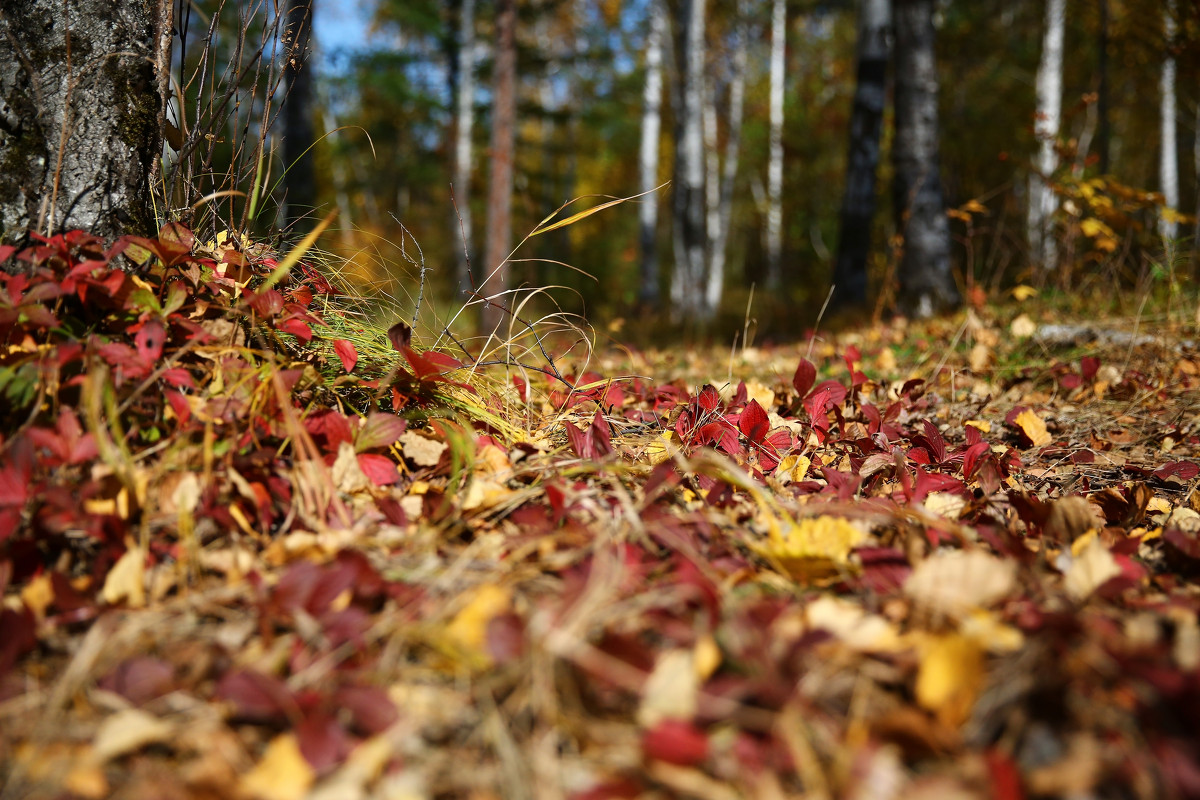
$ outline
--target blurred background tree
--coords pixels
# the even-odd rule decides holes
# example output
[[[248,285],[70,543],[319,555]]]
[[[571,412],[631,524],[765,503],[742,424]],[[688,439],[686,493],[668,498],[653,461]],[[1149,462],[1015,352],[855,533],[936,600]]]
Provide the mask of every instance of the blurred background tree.
[[[721,336],[753,318],[761,334],[794,334],[812,325],[830,290],[839,249],[864,250],[851,305],[882,311],[901,296],[904,244],[893,205],[895,64],[883,84],[875,187],[857,184],[876,204],[840,244],[857,81],[861,10],[880,16],[879,3],[849,0],[516,0],[514,153],[509,231],[515,244],[565,202],[582,197],[566,214],[673,179],[666,189],[522,243],[508,273],[509,286],[556,286],[544,297],[599,324],[624,319],[660,332],[673,309],[678,324]],[[952,295],[970,298],[1028,282],[1085,290],[1167,273],[1180,282],[1189,272],[1175,268],[1194,252],[1200,109],[1200,13],[1195,4],[1152,0],[1070,0],[1063,17],[1058,126],[1038,140],[1038,67],[1045,73],[1048,0],[931,0],[936,59],[942,188],[949,220]],[[415,236],[432,268],[430,289],[448,313],[465,297],[468,257],[476,286],[496,265],[483,249],[493,157],[497,11],[504,3],[486,0],[324,0],[315,7],[314,177],[316,214],[339,205],[344,229],[337,241],[361,285],[374,284],[403,303],[415,287],[397,221]],[[1057,270],[1039,270],[1046,253],[1030,235],[1030,201],[1046,185],[1054,202],[1037,229],[1054,241]],[[259,234],[288,222],[283,213],[258,215]],[[283,173],[284,149],[273,147],[271,175]],[[1173,122],[1166,117],[1168,82],[1175,87]],[[699,34],[687,32],[696,10],[704,10]],[[285,178],[271,197],[295,196]],[[888,52],[891,32],[868,55]],[[699,164],[690,160],[699,125]],[[689,236],[683,219],[697,220]]]

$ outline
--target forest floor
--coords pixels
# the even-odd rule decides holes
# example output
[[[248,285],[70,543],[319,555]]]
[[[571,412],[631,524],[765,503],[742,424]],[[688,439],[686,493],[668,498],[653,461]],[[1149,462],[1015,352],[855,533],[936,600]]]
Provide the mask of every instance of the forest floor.
[[[375,332],[338,313],[330,284],[304,266],[202,242],[170,225],[158,239],[125,242],[122,255],[81,234],[56,238],[17,254],[27,274],[0,278],[0,593],[0,798],[638,798],[1200,798],[1200,513],[1200,353],[1196,320],[1161,314],[1064,327],[1061,312],[1027,297],[924,323],[890,322],[772,347],[650,351],[625,348],[548,360],[526,339],[523,361],[566,380],[521,367],[472,373],[453,352],[428,351],[403,323]]]

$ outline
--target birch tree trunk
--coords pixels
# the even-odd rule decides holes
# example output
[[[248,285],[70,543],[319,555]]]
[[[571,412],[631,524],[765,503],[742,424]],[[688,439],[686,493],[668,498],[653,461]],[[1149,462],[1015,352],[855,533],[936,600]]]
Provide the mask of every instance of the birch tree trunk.
[[[77,227],[109,239],[124,233],[150,234],[156,229],[149,179],[161,154],[165,89],[171,41],[171,3],[166,0],[77,0],[65,5],[59,0],[21,0],[0,6],[0,235],[14,239],[32,228],[46,234]]]
[[[472,162],[472,131],[474,118],[475,74],[475,0],[461,0],[457,63],[458,80],[455,101],[454,191],[457,210],[452,221],[452,241],[459,243],[461,247],[456,247],[457,283],[461,291],[470,285],[469,261],[472,239],[472,220],[470,207]]]
[[[786,0],[773,0],[770,61],[769,108],[769,148],[766,229],[767,268],[766,282],[769,289],[779,289],[782,285],[782,241],[783,135],[786,43]]]
[[[894,11],[895,47],[895,81],[894,200],[904,241],[899,273],[901,307],[912,316],[924,317],[958,304],[960,297],[951,272],[949,228],[940,176],[940,148],[938,110],[938,78],[934,53],[933,0],[895,0]]]
[[[700,310],[703,295],[702,284],[705,269],[706,223],[705,215],[703,125],[705,46],[705,0],[684,0],[683,47],[684,70],[682,100],[677,127],[677,177],[674,195],[675,222],[680,246],[675,254],[675,270],[672,280],[671,295],[677,309],[686,319],[695,317]]]
[[[850,124],[850,138],[845,191],[841,211],[841,229],[837,258],[833,271],[834,301],[836,305],[846,307],[864,307],[868,299],[867,260],[870,252],[872,223],[876,205],[877,177],[886,93],[887,65],[891,49],[890,35],[891,17],[890,0],[861,0],[858,30],[856,87]]]
[[[486,246],[484,269],[488,271],[481,290],[485,300],[481,315],[482,326],[485,333],[498,329],[505,320],[506,292],[508,288],[508,258],[511,248],[511,211],[514,161],[516,112],[516,0],[497,0],[493,106],[490,152],[490,176]]]
[[[282,110],[284,127],[283,142],[283,159],[286,170],[285,187],[285,223],[295,232],[311,228],[316,204],[315,174],[311,147],[315,140],[312,121],[313,105],[313,86],[310,48],[314,0],[288,0],[285,19],[286,31],[285,37],[286,57],[285,75],[287,91]]]
[[[1164,205],[1159,217],[1159,234],[1169,243],[1177,236],[1177,224],[1169,215],[1179,210],[1179,170],[1176,137],[1176,62],[1173,52],[1176,29],[1176,0],[1167,0],[1164,16],[1164,30],[1167,54],[1163,62],[1160,83],[1160,189],[1164,197]]]
[[[666,26],[665,12],[660,0],[649,0],[650,27],[646,43],[646,70],[639,156],[640,190],[643,194],[639,208],[639,218],[641,257],[641,285],[638,299],[647,308],[657,308],[660,300],[657,242],[658,196],[653,190],[658,186],[659,155],[661,132],[661,111],[663,88],[663,42]]]
[[[1054,272],[1058,265],[1057,241],[1053,228],[1053,217],[1058,207],[1057,197],[1048,183],[1058,165],[1055,143],[1059,132],[1061,115],[1063,48],[1066,0],[1046,0],[1046,13],[1043,45],[1036,80],[1037,107],[1034,128],[1039,144],[1039,152],[1029,186],[1027,232],[1031,259],[1043,276]]]
[[[709,172],[710,181],[716,181],[716,190],[709,189],[714,201],[709,218],[709,261],[705,287],[704,320],[711,321],[719,309],[723,291],[727,251],[732,215],[732,202],[739,161],[744,109],[745,84],[748,56],[748,32],[746,28],[747,9],[744,2],[738,2],[737,18],[729,88],[729,115],[723,168],[719,173],[714,162]],[[718,157],[716,134],[716,111],[714,102],[711,112],[713,135],[709,158],[713,163]]]

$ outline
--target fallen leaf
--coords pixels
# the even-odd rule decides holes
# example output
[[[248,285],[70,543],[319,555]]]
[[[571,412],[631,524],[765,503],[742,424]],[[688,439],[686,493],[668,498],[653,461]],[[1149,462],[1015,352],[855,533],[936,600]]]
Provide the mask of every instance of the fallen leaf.
[[[492,659],[487,649],[487,633],[488,625],[492,619],[508,611],[511,603],[511,590],[491,584],[485,584],[473,590],[467,603],[444,629],[444,635],[457,655],[464,657],[471,666],[483,668],[491,665]]]
[[[1014,561],[1002,559],[979,550],[944,550],[935,553],[918,564],[904,584],[904,592],[920,606],[929,612],[958,617],[976,608],[985,607],[1009,596],[1016,588],[1016,565]]]
[[[102,722],[93,740],[93,753],[101,763],[136,751],[147,745],[166,741],[175,734],[175,726],[171,723],[160,719],[139,709],[126,709],[112,714]]]
[[[690,719],[696,714],[698,681],[694,652],[683,649],[673,649],[660,654],[650,675],[642,688],[642,695],[637,714],[638,724],[645,728],[651,728],[666,719]]]
[[[131,542],[127,546],[126,552],[121,556],[108,573],[101,594],[103,600],[110,605],[115,605],[123,601],[131,608],[142,608],[145,604],[145,589],[144,578],[145,553]]]
[[[241,793],[257,800],[301,800],[305,797],[315,778],[314,772],[302,754],[296,736],[292,733],[286,733],[275,737],[267,746],[262,758],[256,766],[242,778],[239,788]]]
[[[916,680],[915,693],[918,703],[924,708],[935,713],[939,720],[949,727],[957,728],[969,717],[984,682],[984,651],[974,640],[959,634],[951,634],[943,636],[932,636],[926,639],[921,648],[921,659]]]
[[[401,447],[405,457],[418,467],[436,467],[443,453],[449,446],[445,443],[423,435],[415,431],[408,430],[400,438]]]
[[[1034,447],[1040,447],[1050,444],[1053,440],[1047,429],[1045,422],[1034,411],[1026,409],[1016,416],[1014,422]]]
[[[1064,586],[1068,594],[1076,601],[1082,601],[1092,594],[1095,590],[1109,580],[1121,574],[1121,569],[1112,554],[1097,537],[1092,537],[1076,558],[1072,559],[1065,575]]]
[[[1010,325],[1010,333],[1015,337],[1019,339],[1024,339],[1033,336],[1037,329],[1036,323],[1026,314],[1020,314]]]
[[[773,529],[764,551],[771,557],[777,560],[791,576],[803,581],[826,577],[848,567],[849,557],[852,550],[866,539],[867,533],[861,528],[840,517],[821,516],[814,518],[804,518],[790,525],[780,533]]]

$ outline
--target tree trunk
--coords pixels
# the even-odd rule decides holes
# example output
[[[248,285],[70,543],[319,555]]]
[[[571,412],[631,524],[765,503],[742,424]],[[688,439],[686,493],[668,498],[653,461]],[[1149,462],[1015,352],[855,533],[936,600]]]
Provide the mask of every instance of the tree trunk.
[[[782,201],[783,179],[783,147],[782,143],[785,83],[786,25],[786,0],[773,0],[772,30],[770,61],[769,116],[769,149],[766,227],[767,270],[766,282],[769,289],[779,289],[782,285]]]
[[[678,233],[679,246],[675,254],[675,272],[672,278],[672,298],[676,310],[686,319],[693,319],[699,312],[702,299],[702,283],[705,267],[706,226],[704,184],[703,124],[705,48],[705,0],[685,0],[684,9],[682,54],[684,63],[682,108],[678,114],[676,156],[677,177],[674,194],[675,223]]]
[[[126,233],[150,234],[156,230],[150,180],[161,152],[164,107],[163,80],[169,67],[171,4],[165,0],[78,0],[66,5],[58,0],[25,0],[5,4],[0,12],[0,233],[10,239],[32,228],[44,233],[79,228],[109,238]]]
[[[485,301],[481,317],[484,332],[496,330],[505,322],[506,292],[508,288],[508,258],[511,247],[511,216],[516,118],[516,0],[497,0],[492,125],[490,147],[490,176],[486,246],[484,269],[488,271],[481,290]]]
[[[475,0],[462,0],[461,6],[457,60],[457,82],[455,103],[454,193],[457,210],[452,221],[452,240],[460,245],[455,248],[457,264],[457,280],[460,291],[471,284],[469,261],[472,238],[472,220],[470,207],[472,162],[472,131],[474,115],[475,81]]]
[[[745,84],[748,56],[748,37],[745,2],[739,2],[737,6],[736,37],[732,59],[728,101],[729,113],[723,168],[718,170],[715,97],[710,101],[711,111],[712,143],[708,149],[711,162],[709,179],[716,184],[708,191],[712,199],[709,218],[709,262],[705,285],[703,319],[711,321],[719,309],[723,291],[727,249],[731,223],[733,191],[738,169],[744,107]]]
[[[282,111],[284,119],[283,148],[284,165],[287,170],[285,182],[285,224],[295,233],[303,232],[312,227],[316,200],[315,174],[311,147],[314,143],[313,110],[313,67],[310,48],[314,0],[288,0],[285,20],[287,57],[285,73],[287,92]]]
[[[864,307],[868,299],[867,259],[870,251],[872,222],[876,205],[877,177],[884,110],[886,101],[887,62],[890,56],[891,0],[863,0],[860,9],[858,33],[856,87],[850,124],[850,140],[845,190],[841,211],[841,229],[837,259],[833,270],[834,304],[845,307]]]
[[[1047,0],[1043,46],[1036,79],[1037,107],[1034,128],[1040,149],[1029,187],[1027,234],[1030,248],[1030,257],[1043,276],[1056,271],[1058,262],[1057,241],[1053,228],[1053,217],[1058,207],[1058,199],[1048,183],[1059,164],[1055,148],[1060,125],[1061,109],[1064,29],[1065,25],[1065,0]]]
[[[904,241],[899,273],[901,308],[913,316],[924,317],[958,304],[960,297],[951,272],[949,229],[940,177],[938,102],[938,78],[934,54],[933,0],[896,0],[894,8],[895,48],[895,74],[894,201]]]
[[[1179,171],[1176,141],[1176,61],[1172,51],[1175,45],[1176,27],[1175,17],[1176,7],[1174,0],[1167,0],[1164,16],[1164,30],[1167,54],[1163,62],[1160,83],[1160,189],[1164,198],[1163,208],[1159,218],[1159,233],[1168,243],[1177,235],[1177,225],[1171,215],[1178,212],[1179,204]]]
[[[1110,149],[1111,133],[1109,107],[1110,101],[1108,55],[1109,27],[1109,0],[1099,0],[1099,10],[1098,61],[1097,65],[1098,77],[1098,97],[1097,146],[1099,154],[1099,172],[1103,175],[1109,174],[1110,164]]]
[[[663,41],[666,27],[666,19],[661,0],[650,0],[650,26],[646,43],[646,76],[644,89],[641,139],[639,155],[640,189],[643,194],[639,208],[639,218],[641,253],[641,285],[639,293],[639,301],[648,308],[657,308],[660,300],[657,242],[658,196],[653,190],[658,186],[658,177],[661,125]]]

